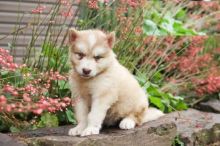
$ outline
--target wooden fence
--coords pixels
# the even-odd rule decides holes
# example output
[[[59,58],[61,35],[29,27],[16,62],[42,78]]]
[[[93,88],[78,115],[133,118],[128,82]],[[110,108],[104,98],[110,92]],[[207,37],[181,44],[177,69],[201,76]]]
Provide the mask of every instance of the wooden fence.
[[[26,53],[26,48],[30,43],[31,39],[33,35],[33,29],[39,26],[38,29],[41,30],[35,42],[34,47],[41,50],[41,46],[45,37],[47,27],[48,27],[49,23],[53,23],[48,16],[49,13],[51,13],[51,9],[56,5],[56,3],[61,0],[0,0],[0,47],[10,50],[13,56],[15,56],[15,62],[21,63],[23,58]],[[65,11],[71,7],[71,11],[67,11],[74,15],[67,16],[68,18],[62,15],[61,13],[54,19],[56,26],[53,26],[53,35],[60,33],[58,40],[59,41],[63,40],[63,36],[66,32],[68,27],[73,26],[75,22],[75,14],[77,10],[77,5],[75,4],[69,6],[64,3],[59,9]],[[39,9],[39,6],[41,6],[42,12],[36,14],[36,9]],[[39,25],[37,20],[43,20],[44,18],[44,22]],[[19,37],[14,37],[16,33]]]

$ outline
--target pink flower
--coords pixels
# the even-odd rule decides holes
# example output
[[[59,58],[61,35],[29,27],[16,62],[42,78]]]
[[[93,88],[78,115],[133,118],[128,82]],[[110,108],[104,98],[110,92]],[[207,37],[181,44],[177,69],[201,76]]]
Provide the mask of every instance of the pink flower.
[[[23,100],[26,102],[31,102],[31,99],[29,94],[25,93],[23,95]]]
[[[60,104],[62,108],[64,108],[68,105],[66,103],[62,102]]]
[[[71,102],[71,99],[68,97],[64,97],[63,100],[64,102],[69,103]]]
[[[135,31],[136,35],[143,33],[142,32],[142,28],[140,27],[136,27],[134,31]]]
[[[40,115],[43,111],[43,109],[39,109],[41,108],[37,109],[36,109],[32,111],[34,114]]]
[[[14,63],[13,62],[13,58],[9,53],[9,51],[2,48],[0,48],[0,68],[2,67],[3,69],[11,71],[16,71],[14,70],[18,68],[18,65]]]
[[[72,17],[73,16],[73,12],[61,12],[61,15],[65,17]]]
[[[211,94],[219,91],[220,89],[220,76],[215,76],[211,74],[208,77],[202,80],[200,80],[196,81],[197,85],[197,87],[196,92],[200,95],[204,95],[206,93]]]
[[[3,95],[1,95],[0,98],[0,104],[4,105],[5,104],[7,103],[7,100],[5,96]]]
[[[32,94],[36,94],[37,92],[36,86],[35,88],[32,84],[27,85],[25,88],[24,86],[24,91],[27,92],[31,93]]]
[[[76,3],[79,4],[81,0],[76,0]]]
[[[31,11],[33,12],[31,13],[35,14],[39,14],[43,12],[44,9],[45,11],[46,7],[47,6],[39,6]]]
[[[7,86],[6,84],[3,88],[3,92],[14,93],[15,89],[13,86],[7,84]]]
[[[138,1],[136,0],[127,0],[127,2],[131,7],[135,7],[138,6]]]
[[[11,105],[10,103],[11,108],[13,108],[13,110],[16,106],[16,105],[12,103]]]
[[[12,110],[12,109],[11,105],[6,105],[5,110],[7,112],[11,112]]]
[[[98,0],[88,0],[88,7],[92,9],[99,9],[98,2]]]
[[[194,57],[202,50],[204,49],[201,47],[191,47],[193,46],[189,47],[187,54],[187,55],[191,57]]]
[[[19,95],[17,91],[13,91],[11,94],[14,96],[18,96]]]
[[[70,1],[68,0],[60,0],[59,2],[64,5],[69,6],[70,5]]]

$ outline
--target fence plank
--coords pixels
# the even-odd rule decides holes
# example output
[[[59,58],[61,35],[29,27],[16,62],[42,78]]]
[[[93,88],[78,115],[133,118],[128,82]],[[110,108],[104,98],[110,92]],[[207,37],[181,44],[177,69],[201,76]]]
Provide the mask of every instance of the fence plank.
[[[7,12],[24,13],[33,13],[32,10],[34,10],[39,6],[41,6],[45,8],[42,11],[43,14],[47,14],[52,11],[50,10],[55,7],[55,4],[41,3],[36,3],[38,2],[32,3],[23,2],[17,1],[0,1],[0,11],[3,12]],[[71,6],[69,6],[61,5],[59,9],[60,12],[68,11]],[[71,12],[72,10],[72,13],[73,11],[74,13],[77,8],[77,7],[78,6],[74,5],[73,4]]]
[[[29,26],[22,24],[24,25],[18,25],[20,26],[13,24],[0,24],[0,29],[1,35],[17,34],[16,33],[19,35],[30,35],[34,33],[35,31],[36,33],[36,28],[38,29],[37,34],[42,35],[42,36],[46,34],[46,30],[49,28],[46,26],[37,26],[35,25]],[[59,35],[63,36],[66,32],[68,28],[67,26],[59,27],[61,26],[52,26],[54,27],[50,28],[50,32],[52,36],[57,35],[60,33],[62,33]]]
[[[8,43],[12,43],[10,44],[14,43],[16,47],[17,46],[20,46],[27,47],[31,42],[32,37],[27,35],[23,36],[18,36],[15,41],[13,41],[14,39],[12,35],[10,35],[5,38],[1,40],[0,41],[0,46],[7,46]],[[32,45],[32,46],[36,46],[37,47],[42,46],[45,37],[44,36],[40,36],[37,38],[36,39]],[[56,40],[56,38],[54,37],[50,37],[52,38],[48,41],[51,42],[55,42]],[[59,37],[57,41],[57,45],[58,44],[62,41],[63,37]],[[5,36],[0,35],[0,39],[1,38]]]
[[[62,12],[67,12],[71,6],[72,8],[71,10],[74,16],[77,9],[77,4],[70,6],[62,4],[59,10],[58,15],[53,21],[50,21],[50,14],[51,10],[57,3],[62,0],[0,0],[0,46],[6,49],[10,49],[9,45],[13,42],[15,43],[13,48],[12,54],[16,55],[16,61],[21,62],[22,58],[25,54],[27,46],[29,45],[32,37],[33,32],[33,28],[37,28],[35,27],[38,26],[38,33],[39,37],[35,40],[34,47],[40,50],[44,40],[47,30],[49,24],[53,23],[50,33],[53,39],[49,41],[54,41],[56,35],[60,33],[57,43],[60,44],[63,38],[66,33],[69,26],[75,26],[77,18],[76,16],[73,23],[70,21],[74,18],[70,17],[65,18],[62,14]],[[33,14],[32,10],[37,8],[40,4],[41,6],[45,6],[45,8],[41,14]],[[14,40],[13,34],[18,34],[16,41],[12,41]],[[45,21],[39,25],[39,20],[41,23],[43,19]]]

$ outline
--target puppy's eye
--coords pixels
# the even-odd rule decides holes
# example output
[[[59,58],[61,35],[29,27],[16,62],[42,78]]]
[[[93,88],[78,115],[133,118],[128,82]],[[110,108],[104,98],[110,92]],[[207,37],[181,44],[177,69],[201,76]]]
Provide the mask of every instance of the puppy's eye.
[[[85,54],[78,52],[76,53],[75,53],[79,59],[79,60],[83,59],[84,56],[85,58]]]
[[[97,61],[101,59],[102,58],[104,57],[101,56],[96,56],[93,58]]]

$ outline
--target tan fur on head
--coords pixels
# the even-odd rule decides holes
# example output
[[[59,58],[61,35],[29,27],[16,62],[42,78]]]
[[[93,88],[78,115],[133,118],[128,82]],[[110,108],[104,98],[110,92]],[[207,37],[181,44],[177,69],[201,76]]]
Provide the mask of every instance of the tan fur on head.
[[[74,29],[70,29],[69,37],[70,49],[70,60],[72,64],[72,69],[70,72],[69,80],[72,97],[79,97],[79,100],[76,104],[75,109],[76,117],[78,124],[75,128],[70,129],[69,135],[79,135],[84,136],[94,134],[98,134],[103,124],[108,125],[112,125],[120,121],[119,127],[122,129],[131,129],[147,121],[156,119],[163,115],[159,110],[153,109],[148,110],[148,99],[145,93],[131,73],[117,61],[112,49],[115,41],[115,33],[105,33],[99,30],[90,30],[78,31]]]
[[[114,57],[114,52],[113,54],[112,48],[114,44],[115,38],[115,34],[114,32],[107,34],[99,30],[78,31],[74,29],[70,29],[69,31],[70,55],[70,60],[76,72],[83,78],[90,78],[95,76],[99,74],[109,67]]]

